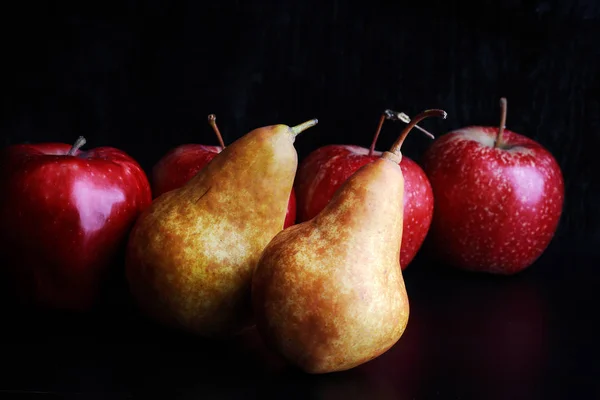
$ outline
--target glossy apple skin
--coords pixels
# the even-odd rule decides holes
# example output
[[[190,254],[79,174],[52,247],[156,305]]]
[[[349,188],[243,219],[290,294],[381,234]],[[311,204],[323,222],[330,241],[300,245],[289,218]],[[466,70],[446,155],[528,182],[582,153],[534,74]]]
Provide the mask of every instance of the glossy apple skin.
[[[12,145],[3,149],[0,157],[0,268],[8,290],[27,305],[53,309],[84,310],[91,308],[96,302],[107,274],[118,262],[116,256],[125,243],[130,229],[140,212],[151,203],[151,191],[147,177],[138,163],[125,153],[115,148],[102,147],[86,151],[77,151],[74,156],[66,155],[72,145],[58,143]]]
[[[440,137],[433,143],[424,155],[423,164],[432,186],[435,200],[435,210],[430,233],[432,243],[438,255],[451,265],[466,270],[508,275],[517,273],[530,266],[544,252],[555,233],[562,211],[564,196],[564,183],[560,168],[553,156],[539,144],[532,140],[509,130],[504,130],[503,138],[509,149],[493,148],[498,127],[475,127],[456,130]]]
[[[323,209],[330,200],[337,189],[355,172],[361,167],[379,158],[382,152],[375,152],[369,157],[369,150],[363,147],[351,145],[328,145],[312,151],[302,162],[299,167],[294,187],[297,195],[297,206],[298,218],[300,222],[311,219]],[[400,263],[402,270],[406,269],[415,256],[422,244],[426,236],[432,219],[434,202],[432,190],[426,175],[418,164],[404,156],[400,164],[405,181],[404,212],[403,237],[401,243]]]
[[[198,144],[184,144],[173,149],[166,153],[157,163],[153,168],[151,178],[151,185],[154,199],[164,193],[180,187],[186,183],[194,176],[218,154],[222,151],[222,147],[218,146],[210,146]],[[284,224],[284,228],[293,225],[296,220],[296,196],[292,188]]]

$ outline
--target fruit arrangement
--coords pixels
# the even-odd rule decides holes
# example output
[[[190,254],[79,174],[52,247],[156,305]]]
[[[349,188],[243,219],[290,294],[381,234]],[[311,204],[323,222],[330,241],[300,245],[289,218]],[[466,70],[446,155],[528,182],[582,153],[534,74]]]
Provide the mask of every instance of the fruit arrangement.
[[[547,247],[557,228],[564,202],[564,185],[561,170],[552,155],[535,141],[505,128],[506,100],[502,98],[500,127],[464,127],[433,139],[420,164],[402,155],[401,148],[409,132],[415,127],[432,136],[416,124],[428,117],[447,118],[444,110],[427,110],[413,118],[387,109],[382,115],[370,149],[349,144],[329,145],[315,150],[300,163],[294,145],[297,135],[319,123],[315,118],[292,127],[280,124],[254,129],[225,146],[213,115],[208,120],[221,146],[186,144],[170,150],[155,165],[149,179],[138,163],[123,151],[110,147],[82,150],[86,139],[80,138],[72,145],[58,143],[20,144],[5,147],[0,155],[0,274],[7,289],[21,302],[38,307],[90,311],[107,284],[106,276],[124,263],[124,271],[119,271],[140,311],[158,323],[202,337],[230,337],[255,327],[267,346],[307,373],[327,373],[354,368],[385,353],[404,335],[411,309],[402,273],[428,238],[437,257],[446,265],[460,269],[499,275],[515,274],[531,266]],[[388,151],[375,151],[376,141],[385,120],[399,120],[408,124]]]

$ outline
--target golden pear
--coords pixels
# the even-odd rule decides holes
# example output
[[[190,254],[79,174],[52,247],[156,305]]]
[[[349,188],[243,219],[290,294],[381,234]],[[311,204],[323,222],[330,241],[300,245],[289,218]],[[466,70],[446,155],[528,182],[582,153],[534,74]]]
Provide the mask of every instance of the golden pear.
[[[126,275],[132,295],[142,310],[155,319],[171,326],[202,336],[228,336],[239,332],[253,324],[250,292],[252,275],[263,249],[276,234],[282,230],[297,166],[297,154],[293,144],[297,134],[317,123],[316,119],[291,128],[285,125],[273,125],[253,130],[229,145],[183,186],[159,196],[138,219],[130,235],[126,260]]]
[[[402,157],[400,147],[409,131],[421,120],[429,116],[446,116],[443,110],[428,110],[413,119],[390,151],[383,153],[380,158],[360,168],[341,186],[325,208],[311,220],[292,226],[278,233],[265,249],[254,274],[252,285],[252,298],[257,327],[267,344],[290,362],[309,373],[325,373],[350,369],[377,357],[386,351],[398,341],[406,328],[409,316],[409,303],[399,262],[400,245],[402,236],[404,180],[399,163]]]

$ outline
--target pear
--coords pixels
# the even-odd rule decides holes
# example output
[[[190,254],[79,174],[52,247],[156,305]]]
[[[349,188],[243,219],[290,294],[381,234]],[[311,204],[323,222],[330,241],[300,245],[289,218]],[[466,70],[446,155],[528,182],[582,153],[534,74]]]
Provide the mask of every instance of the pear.
[[[297,167],[297,153],[293,145],[297,134],[317,124],[318,120],[314,119],[294,127],[283,125],[266,126],[253,130],[229,145],[183,186],[159,196],[139,217],[131,232],[126,255],[126,274],[131,294],[143,312],[162,323],[200,336],[217,337],[234,335],[253,325],[250,291],[252,275],[263,249],[283,227],[289,198]]]
[[[278,233],[265,249],[254,273],[252,284],[252,299],[257,328],[267,344],[291,363],[308,373],[326,373],[350,369],[375,358],[387,351],[400,339],[407,325],[409,316],[409,303],[399,261],[403,224],[403,210],[404,180],[399,163],[402,157],[400,148],[408,132],[421,120],[430,116],[447,117],[443,110],[427,110],[413,119],[389,151],[382,153],[381,157],[357,170],[337,191],[326,207],[312,219],[290,227]]]

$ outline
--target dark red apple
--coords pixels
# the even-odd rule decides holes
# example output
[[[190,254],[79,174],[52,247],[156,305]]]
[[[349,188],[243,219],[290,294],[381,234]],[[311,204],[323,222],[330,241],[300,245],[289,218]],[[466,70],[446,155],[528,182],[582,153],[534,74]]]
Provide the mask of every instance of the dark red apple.
[[[549,151],[533,140],[504,128],[506,116],[506,99],[501,99],[502,121],[499,127],[474,126],[458,129],[437,139],[425,153],[423,164],[432,186],[435,200],[435,210],[430,233],[432,243],[437,252],[448,264],[467,270],[499,274],[514,274],[530,266],[544,252],[554,235],[561,215],[564,197],[563,177],[559,166]]]
[[[152,169],[151,180],[152,193],[154,198],[158,197],[162,194],[183,186],[188,181],[199,171],[213,159],[216,155],[222,151],[223,147],[219,146],[211,146],[199,144],[183,144],[168,151],[157,163]]]
[[[118,251],[126,241],[129,230],[140,212],[151,203],[151,191],[147,177],[137,162],[123,151],[109,147],[101,147],[87,151],[79,151],[85,140],[81,136],[73,146],[60,143],[22,144],[5,147],[0,156],[0,257],[0,267],[6,286],[27,304],[58,309],[84,310],[90,308],[99,296],[103,281],[110,268],[115,265]]]
[[[225,146],[218,128],[216,124],[216,117],[212,113],[209,117],[209,122],[215,133],[221,146],[211,146],[199,144],[187,144],[181,145],[167,152],[157,163],[153,168],[151,176],[151,184],[154,199],[164,193],[180,187],[186,183],[214,158],[217,154],[221,152]],[[284,224],[284,228],[293,225],[296,219],[296,198],[294,190],[292,188]]]
[[[353,145],[328,145],[317,149],[310,153],[300,164],[294,186],[297,196],[298,221],[305,221],[311,219],[321,211],[330,200],[337,189],[355,172],[364,165],[372,162],[381,156],[381,152],[373,150],[384,118],[383,116],[370,149]],[[401,245],[400,264],[403,270],[410,264],[421,246],[427,234],[431,222],[434,204],[432,190],[426,175],[416,162],[404,156],[400,164],[405,181],[404,216],[403,235]],[[390,115],[387,110],[384,116],[390,119]]]

